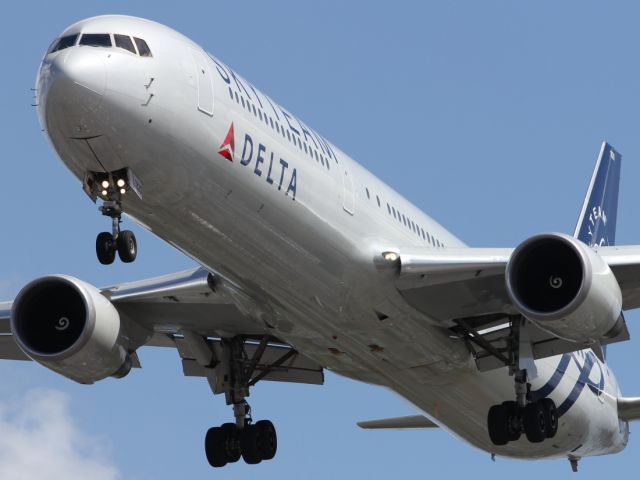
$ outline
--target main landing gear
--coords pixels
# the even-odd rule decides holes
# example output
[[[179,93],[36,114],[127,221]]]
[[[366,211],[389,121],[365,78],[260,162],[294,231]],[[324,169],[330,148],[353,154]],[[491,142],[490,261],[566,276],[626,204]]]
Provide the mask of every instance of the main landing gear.
[[[221,338],[219,343],[213,344],[190,332],[184,332],[184,338],[193,352],[197,352],[197,362],[205,369],[205,373],[214,394],[224,393],[227,405],[232,405],[235,419],[235,423],[226,423],[208,430],[205,437],[205,452],[209,464],[214,467],[222,467],[229,463],[237,462],[241,458],[248,464],[257,464],[275,457],[277,449],[277,438],[276,429],[270,420],[261,420],[254,423],[251,414],[251,408],[246,401],[250,388],[267,375],[271,370],[290,358],[296,351],[290,350],[270,365],[262,364],[258,367],[269,344],[270,339],[267,335],[257,343],[252,343],[253,354],[248,356],[246,340],[241,337]]]
[[[539,400],[527,402],[524,407],[513,401],[506,401],[499,405],[492,406],[488,413],[488,429],[490,438],[493,444],[500,446],[505,445],[509,442],[519,440],[523,432],[530,443],[539,443],[548,438],[553,438],[557,432],[558,421],[555,403],[550,398],[544,398]]]
[[[502,356],[509,369],[509,374],[514,377],[515,389],[515,401],[506,401],[499,405],[492,406],[489,410],[487,420],[488,431],[490,439],[494,445],[503,446],[510,442],[519,440],[523,432],[530,443],[539,443],[556,435],[558,428],[558,417],[555,403],[549,398],[543,398],[535,399],[531,393],[531,386],[528,382],[528,374],[525,365],[535,368],[533,361],[527,336],[522,334],[521,328],[526,324],[524,318],[518,317],[511,320],[511,334],[507,350],[507,357]]]

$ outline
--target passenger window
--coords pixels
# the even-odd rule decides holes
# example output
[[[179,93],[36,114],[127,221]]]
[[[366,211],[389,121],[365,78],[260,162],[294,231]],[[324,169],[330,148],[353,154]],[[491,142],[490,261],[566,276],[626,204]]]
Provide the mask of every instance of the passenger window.
[[[136,55],[136,50],[130,37],[126,35],[118,34],[114,34],[114,39],[116,47],[122,48]]]
[[[52,53],[75,45],[76,41],[78,37],[78,33],[60,38],[57,42],[56,41],[48,53]]]
[[[139,55],[142,57],[152,57],[151,51],[150,50],[146,42],[142,39],[135,37],[134,36],[134,40],[136,45],[138,49]]]
[[[112,47],[111,38],[109,34],[83,34],[80,40],[79,44],[82,45],[98,47]]]

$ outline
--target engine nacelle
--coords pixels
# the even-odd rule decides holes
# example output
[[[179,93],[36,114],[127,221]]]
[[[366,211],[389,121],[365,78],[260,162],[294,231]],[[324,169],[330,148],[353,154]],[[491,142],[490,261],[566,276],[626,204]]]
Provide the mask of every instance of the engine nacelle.
[[[508,294],[515,307],[527,318],[544,330],[560,338],[571,341],[593,343],[603,339],[615,337],[623,326],[621,290],[609,266],[594,250],[580,241],[565,234],[549,233],[534,236],[521,243],[514,251],[507,266],[505,278]]]
[[[13,303],[10,323],[13,336],[20,348],[32,359],[64,376],[83,384],[89,384],[110,376],[121,377],[126,375],[131,367],[131,360],[121,341],[121,324],[119,315],[113,304],[91,285],[69,276],[53,275],[34,280],[22,289]]]

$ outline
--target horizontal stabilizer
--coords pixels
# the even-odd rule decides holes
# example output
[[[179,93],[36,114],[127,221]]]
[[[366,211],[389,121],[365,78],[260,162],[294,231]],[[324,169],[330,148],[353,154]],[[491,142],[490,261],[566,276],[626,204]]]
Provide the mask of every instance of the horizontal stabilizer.
[[[640,420],[640,397],[618,397],[618,415],[619,419],[625,421],[629,421]]]
[[[364,429],[401,429],[424,428],[438,428],[438,425],[437,425],[423,415],[415,415],[413,416],[407,416],[384,419],[366,421],[358,422],[357,425]]]

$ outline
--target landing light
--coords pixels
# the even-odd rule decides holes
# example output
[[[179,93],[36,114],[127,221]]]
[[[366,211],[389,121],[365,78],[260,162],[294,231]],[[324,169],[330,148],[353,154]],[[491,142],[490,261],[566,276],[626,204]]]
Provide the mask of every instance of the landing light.
[[[107,189],[109,186],[109,182],[107,180],[103,180],[101,184],[103,188],[103,189]]]
[[[118,179],[117,182],[117,186],[120,188],[124,187],[126,182],[125,181],[124,179]],[[121,193],[124,193],[122,190]]]
[[[384,252],[383,254],[383,258],[387,261],[392,262],[396,262],[394,261],[398,260],[399,256],[396,252]]]

